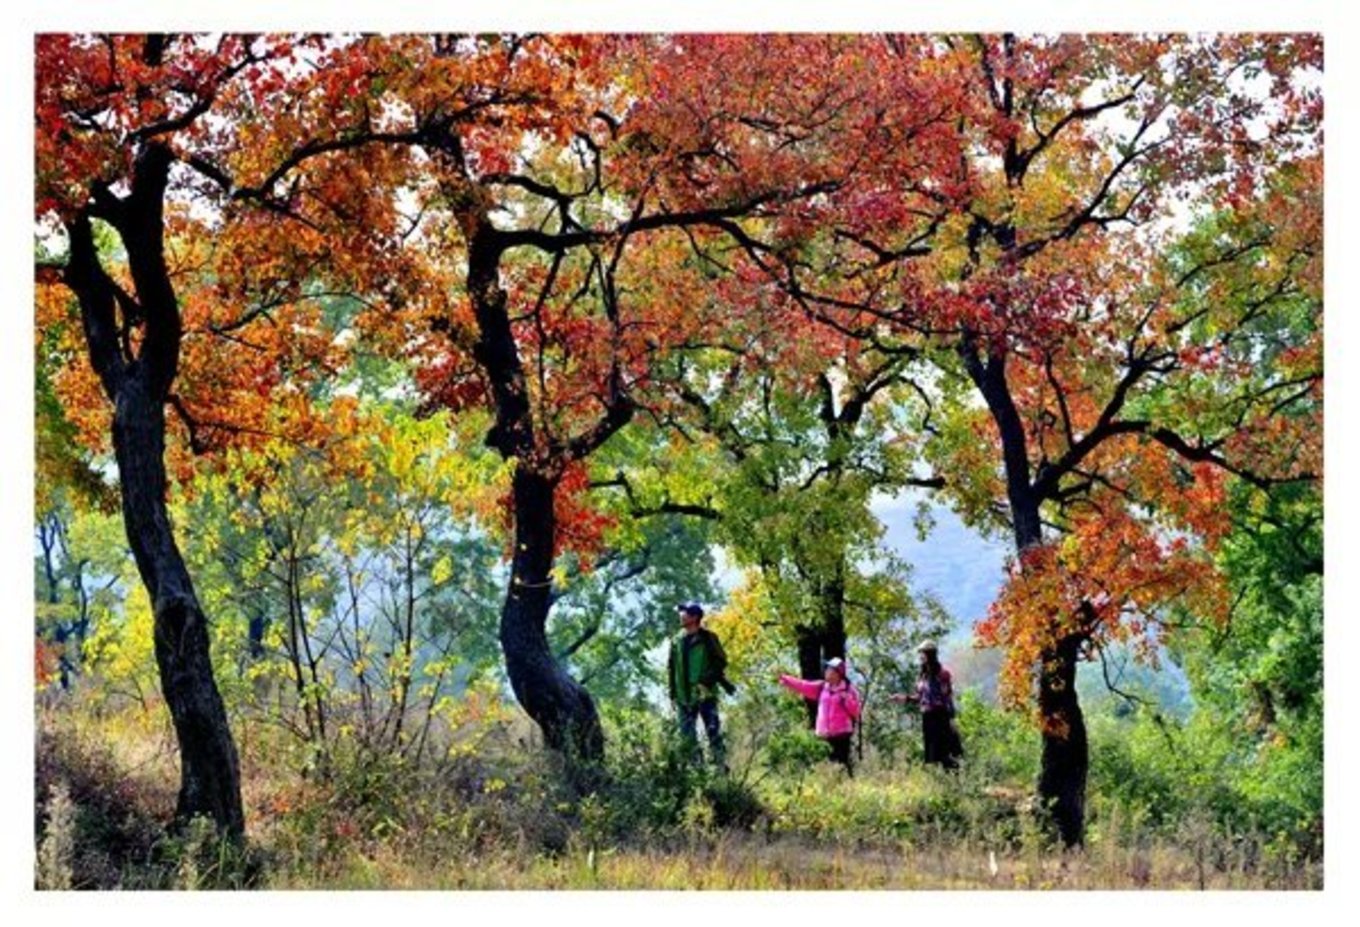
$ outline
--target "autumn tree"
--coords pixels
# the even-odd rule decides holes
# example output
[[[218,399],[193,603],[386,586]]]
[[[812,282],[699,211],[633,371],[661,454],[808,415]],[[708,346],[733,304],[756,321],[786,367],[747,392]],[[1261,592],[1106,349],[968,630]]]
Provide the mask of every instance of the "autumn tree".
[[[424,271],[392,285],[389,296],[410,308],[403,347],[418,366],[417,380],[433,403],[456,409],[483,403],[496,414],[486,442],[515,465],[507,504],[513,527],[510,584],[501,620],[501,638],[512,688],[551,746],[573,757],[598,758],[603,742],[592,700],[555,660],[546,633],[554,559],[568,548],[588,550],[598,545],[601,522],[583,502],[587,459],[634,418],[657,358],[691,335],[684,309],[687,252],[697,239],[730,233],[736,220],[769,221],[833,188],[841,164],[818,165],[804,159],[802,138],[842,112],[849,92],[828,94],[811,87],[772,113],[725,108],[722,100],[704,101],[697,111],[650,107],[650,100],[693,86],[696,100],[712,86],[713,73],[739,68],[762,88],[762,106],[789,86],[781,68],[793,61],[810,73],[840,40],[806,42],[822,59],[797,56],[798,40],[699,39],[484,36],[360,39],[328,50],[307,90],[260,123],[284,168],[255,181],[219,164],[204,166],[238,196],[259,195],[300,224],[352,235],[357,216],[396,209],[408,218],[406,241],[425,261]],[[394,152],[361,174],[344,166],[350,153]],[[328,99],[348,118],[336,121]],[[373,328],[401,327],[390,318]]]
[[[329,44],[323,37],[47,35],[38,39],[37,159],[40,250],[63,238],[66,252],[40,259],[39,324],[58,333],[60,352],[70,358],[76,340],[91,363],[60,366],[53,386],[80,441],[102,454],[112,436],[129,539],[152,600],[163,686],[180,741],[182,785],[177,818],[207,813],[229,834],[242,830],[234,750],[211,673],[203,612],[176,543],[166,508],[167,475],[185,483],[223,448],[280,439],[314,445],[325,440],[330,425],[313,410],[313,385],[335,375],[346,352],[339,327],[326,323],[325,313],[370,290],[357,282],[356,266],[375,267],[374,254],[390,246],[392,210],[373,212],[342,244],[303,223],[282,239],[270,236],[291,207],[269,181],[319,153],[287,130],[297,122],[275,117],[279,135],[260,136],[261,124],[242,116],[263,111],[264,102],[307,99],[286,91]],[[322,292],[312,269],[325,262],[331,290]],[[352,157],[339,167],[352,172],[369,169],[363,157]],[[78,297],[71,307],[52,284]],[[241,184],[224,170],[241,170]]]
[[[881,529],[867,509],[871,495],[912,486],[939,486],[939,479],[914,467],[925,394],[912,378],[922,359],[914,343],[886,331],[873,338],[841,327],[811,324],[758,269],[764,259],[797,261],[800,250],[820,247],[820,229],[841,202],[880,215],[884,203],[865,198],[857,180],[869,156],[903,167],[956,153],[943,108],[929,103],[936,87],[935,50],[927,43],[902,43],[890,49],[874,37],[724,37],[714,48],[680,37],[675,44],[685,50],[683,93],[672,81],[648,100],[646,118],[683,123],[694,112],[743,125],[758,159],[725,160],[702,173],[690,165],[686,174],[702,191],[732,171],[821,182],[822,193],[755,216],[718,223],[724,235],[687,239],[690,333],[653,374],[659,388],[642,397],[640,411],[675,435],[652,473],[598,472],[595,486],[623,492],[625,511],[662,512],[714,520],[716,537],[742,562],[764,569],[786,620],[796,627],[797,661],[804,675],[820,679],[824,659],[846,655],[847,613],[884,606],[866,593],[886,579],[866,563],[888,561],[873,545]],[[687,486],[683,458],[706,445],[726,462],[709,474],[716,487]],[[878,106],[889,84],[899,98],[890,106]],[[880,68],[889,55],[901,66],[891,73]],[[806,96],[789,101],[791,85],[806,89]],[[675,66],[664,60],[655,69],[664,76]],[[741,149],[731,138],[718,153]]]
[[[222,84],[258,59],[247,42],[229,36],[214,45],[166,36],[99,36],[44,35],[37,38],[36,123],[38,220],[59,226],[68,243],[64,267],[40,271],[42,281],[59,279],[77,298],[89,360],[113,412],[110,424],[128,540],[155,612],[156,658],[180,748],[181,784],[176,812],[180,820],[198,814],[210,816],[225,833],[239,835],[244,829],[236,751],[210,664],[206,620],[174,537],[166,507],[165,414],[179,366],[184,323],[166,248],[166,196],[175,160],[171,137],[204,115]],[[126,276],[107,267],[95,240],[99,223],[111,230],[126,261]]]
[[[1313,187],[1320,101],[1315,88],[1320,46],[1310,37],[942,37],[937,41],[959,83],[952,104],[965,153],[944,175],[862,178],[896,210],[880,223],[857,210],[830,224],[819,263],[751,239],[747,250],[803,310],[869,336],[884,321],[929,338],[950,350],[942,370],[971,384],[983,407],[957,407],[933,452],[961,505],[980,519],[999,514],[1015,540],[1018,568],[981,635],[1008,648],[1013,696],[1037,692],[1044,751],[1039,787],[1067,844],[1081,842],[1087,761],[1085,730],[1074,684],[1076,666],[1109,638],[1156,637],[1162,607],[1192,595],[1206,611],[1217,608],[1212,553],[1224,529],[1219,502],[1226,478],[1264,485],[1316,475],[1307,411],[1321,383],[1316,320],[1319,243]],[[1186,211],[1208,223],[1198,238],[1181,236]]]
[[[1151,655],[1165,632],[1165,608],[1182,601],[1202,615],[1222,614],[1221,581],[1211,563],[1224,529],[1223,482],[1235,478],[1260,486],[1315,477],[1320,460],[1309,433],[1321,376],[1317,278],[1321,238],[1308,164],[1295,153],[1315,127],[1315,117],[1290,85],[1315,52],[1309,43],[1225,40],[1177,48],[1170,82],[1160,63],[1133,74],[1101,104],[1112,108],[1132,93],[1139,116],[1104,165],[1045,149],[1060,129],[1007,143],[1001,164],[1009,196],[1018,201],[989,235],[1005,270],[1000,325],[966,329],[957,349],[964,371],[986,402],[997,432],[1020,568],[981,634],[1006,644],[1011,667],[1023,660],[1026,681],[1036,677],[1045,742],[1039,792],[1051,802],[1065,843],[1081,842],[1086,761],[1084,726],[1074,684],[1077,659],[1100,655],[1106,642],[1133,638]],[[1203,196],[1210,211],[1224,201],[1242,210],[1231,220],[1214,222],[1182,252],[1173,231],[1154,227],[1159,211],[1181,196]],[[1026,187],[1042,191],[1049,172],[1084,178],[1085,193],[1056,211],[1043,194],[1025,216]],[[1027,55],[1004,41],[981,54],[984,64],[995,55],[1007,72]],[[1041,521],[1048,509],[1063,540],[1045,545]],[[1268,89],[1235,87],[1235,77],[1265,77]],[[1072,97],[1069,124],[1094,117]],[[996,96],[1006,113],[1008,92],[1001,77]],[[1037,111],[1031,87],[1022,106]],[[1242,208],[1257,189],[1259,206]],[[1052,313],[1047,300],[1068,304]]]

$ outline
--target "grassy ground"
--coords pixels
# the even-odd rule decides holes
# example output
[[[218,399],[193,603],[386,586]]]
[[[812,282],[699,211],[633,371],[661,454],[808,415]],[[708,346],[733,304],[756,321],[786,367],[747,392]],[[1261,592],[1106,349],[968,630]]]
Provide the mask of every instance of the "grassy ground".
[[[270,888],[441,889],[668,889],[672,890],[891,889],[1247,889],[1267,887],[1258,873],[1207,870],[1202,879],[1193,857],[1173,847],[1064,854],[1049,852],[995,856],[996,873],[991,873],[991,857],[970,846],[942,844],[933,848],[824,846],[789,836],[770,841],[736,833],[692,848],[666,851],[611,848],[596,852],[576,852],[556,858],[521,858],[514,854],[477,858],[474,864],[443,868],[412,867],[410,859],[388,850],[350,856],[319,887],[308,872],[277,873],[267,884]],[[1271,887],[1308,888],[1305,882]]]
[[[163,826],[173,808],[176,773],[172,741],[157,711],[109,714],[47,710],[39,713],[37,732],[37,884],[48,888],[511,889],[1232,889],[1321,887],[1321,863],[1269,852],[1262,841],[1223,835],[1192,819],[1170,834],[1153,832],[1092,796],[1090,840],[1080,852],[1063,852],[1049,844],[1029,811],[1022,783],[982,782],[978,776],[946,776],[908,763],[889,768],[870,756],[853,781],[826,763],[779,774],[737,761],[735,781],[695,777],[659,756],[623,753],[608,792],[581,802],[564,792],[543,757],[525,756],[513,731],[500,731],[437,769],[416,769],[374,758],[337,758],[328,777],[298,775],[296,754],[275,731],[252,728],[240,738],[249,841],[245,856],[217,845],[206,828],[170,835]]]

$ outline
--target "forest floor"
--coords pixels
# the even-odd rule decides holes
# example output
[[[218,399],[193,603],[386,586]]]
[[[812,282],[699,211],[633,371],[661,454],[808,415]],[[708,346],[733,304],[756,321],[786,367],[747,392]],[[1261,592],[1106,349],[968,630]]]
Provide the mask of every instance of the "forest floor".
[[[242,760],[248,839],[244,856],[217,845],[205,828],[172,835],[167,829],[177,778],[172,737],[148,716],[47,713],[38,716],[35,810],[39,888],[106,889],[236,887],[267,889],[651,889],[692,890],[883,889],[1320,889],[1322,861],[1276,858],[1255,844],[1224,840],[1192,823],[1167,835],[1109,816],[1093,821],[1086,849],[1063,852],[1016,810],[1019,788],[982,787],[920,769],[866,768],[852,781],[825,763],[804,776],[763,778],[750,787],[694,786],[669,816],[658,811],[667,795],[622,784],[607,797],[575,801],[554,791],[552,776],[528,765],[491,767],[484,760],[419,781],[369,763],[334,772],[325,783],[302,781],[263,734],[245,744]]]
[[[473,865],[427,868],[411,865],[411,860],[389,851],[352,855],[320,885],[307,872],[277,873],[263,887],[285,889],[333,888],[434,890],[465,889],[877,890],[1095,889],[1207,889],[1306,888],[1312,885],[1265,883],[1259,874],[1205,868],[1202,875],[1192,855],[1166,846],[1117,853],[1040,851],[1031,855],[1002,854],[991,857],[968,845],[941,844],[925,848],[913,847],[824,845],[789,836],[769,840],[731,833],[704,844],[675,850],[612,848],[557,857],[481,856]]]

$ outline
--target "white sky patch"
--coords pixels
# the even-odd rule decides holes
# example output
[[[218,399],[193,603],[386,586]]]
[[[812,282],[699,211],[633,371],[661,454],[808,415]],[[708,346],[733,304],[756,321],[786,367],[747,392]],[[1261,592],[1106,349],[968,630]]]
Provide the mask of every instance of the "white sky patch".
[[[731,557],[725,549],[716,545],[712,550],[715,565],[711,578],[724,597],[728,597],[741,586],[744,580],[744,571]]]

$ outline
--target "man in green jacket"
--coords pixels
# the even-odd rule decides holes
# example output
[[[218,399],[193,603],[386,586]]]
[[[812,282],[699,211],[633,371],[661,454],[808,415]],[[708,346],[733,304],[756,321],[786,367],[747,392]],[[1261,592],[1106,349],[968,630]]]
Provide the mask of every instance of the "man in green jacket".
[[[702,607],[696,602],[687,602],[677,607],[683,629],[672,638],[668,657],[668,679],[670,699],[676,707],[682,736],[693,745],[696,756],[699,752],[697,737],[697,720],[702,719],[709,745],[710,759],[720,769],[726,764],[717,703],[717,688],[721,686],[730,693],[732,686],[725,678],[726,656],[717,635],[701,626],[704,614]]]

